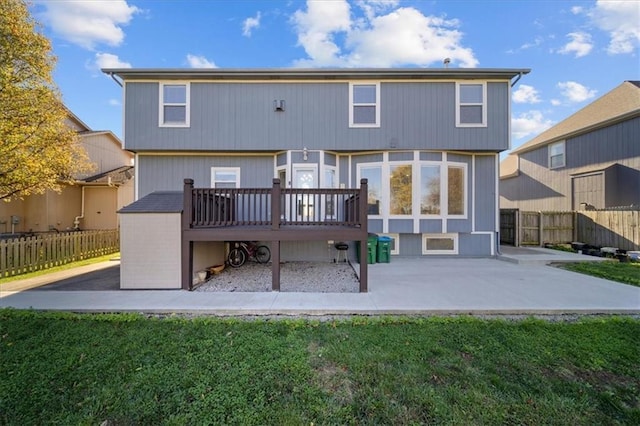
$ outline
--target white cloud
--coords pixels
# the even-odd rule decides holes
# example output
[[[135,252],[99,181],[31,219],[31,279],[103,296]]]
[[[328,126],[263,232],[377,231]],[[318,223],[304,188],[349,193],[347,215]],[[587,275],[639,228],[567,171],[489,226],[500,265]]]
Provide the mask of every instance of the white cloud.
[[[553,106],[559,106],[563,103],[559,100],[557,99],[553,99],[550,101]]]
[[[347,32],[351,27],[350,12],[350,4],[345,0],[340,0],[329,2],[308,0],[306,13],[300,10],[295,12],[292,19],[298,35],[298,44],[304,48],[310,58],[307,62],[307,66],[318,65],[322,66],[341,65],[342,60],[338,56],[340,49],[333,41],[333,33]]]
[[[359,7],[363,10],[368,19],[374,19],[375,15],[397,6],[399,4],[399,0],[358,0],[357,3]]]
[[[108,102],[109,105],[112,106],[117,106],[115,107],[121,106],[121,102],[119,100],[115,99],[109,99]]]
[[[597,91],[586,87],[579,83],[572,81],[568,81],[566,82],[560,82],[556,85],[560,90],[563,97],[570,103],[579,103],[592,98],[596,95]]]
[[[43,21],[49,25],[55,34],[86,49],[93,50],[97,44],[106,44],[112,46],[119,46],[123,41],[125,36],[121,26],[128,24],[136,13],[141,12],[136,6],[129,6],[125,0],[111,0],[109,1],[56,1],[42,2],[46,10],[42,13]]]
[[[210,61],[204,56],[199,56],[188,54],[187,57],[187,62],[191,68],[217,68],[214,62]]]
[[[257,15],[254,17],[250,17],[246,19],[243,23],[243,35],[247,37],[251,37],[252,31],[255,28],[259,28],[260,26],[261,13],[257,11]]]
[[[565,54],[575,54],[576,58],[582,57],[588,55],[592,49],[593,45],[590,34],[583,32],[573,32],[566,35],[572,40],[564,46],[558,50],[558,53]]]
[[[517,117],[512,118],[511,123],[512,136],[516,139],[518,139],[533,135],[536,135],[551,127],[554,123],[550,120],[544,118],[543,113],[535,109],[521,114]]]
[[[453,63],[465,67],[476,67],[478,62],[471,49],[461,46],[462,33],[458,30],[460,23],[456,20],[424,15],[419,11],[410,7],[396,8],[398,1],[360,1],[356,3],[363,11],[364,16],[356,18],[352,12],[350,3],[346,0],[326,1],[307,0],[307,11],[298,10],[292,18],[298,37],[298,44],[305,49],[309,58],[296,61],[295,66],[354,66],[387,67],[409,65],[427,66],[434,63],[441,66],[443,58],[449,57]],[[336,39],[345,40],[339,44]]]
[[[109,68],[131,68],[132,66],[130,63],[120,60],[118,56],[113,54],[107,53],[95,53],[95,64],[98,69]]]
[[[527,85],[521,84],[517,90],[513,92],[512,98],[515,103],[530,103],[532,104],[541,102],[538,92],[534,87]]]
[[[611,54],[619,54],[632,53],[640,44],[640,2],[634,1],[605,1],[599,0],[589,14],[593,22],[602,30],[609,33],[610,41],[606,51]]]
[[[574,14],[579,14],[583,12],[583,8],[580,6],[575,6],[571,8],[571,12]]]

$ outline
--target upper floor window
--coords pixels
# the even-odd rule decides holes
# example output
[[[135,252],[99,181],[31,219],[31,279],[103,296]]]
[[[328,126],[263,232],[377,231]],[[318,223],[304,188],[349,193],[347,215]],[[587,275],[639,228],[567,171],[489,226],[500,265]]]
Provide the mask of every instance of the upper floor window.
[[[366,83],[350,83],[349,88],[349,123],[350,127],[380,127],[380,84],[376,82],[370,82]]]
[[[487,123],[486,90],[486,83],[477,83],[456,83],[456,127],[486,127]]]
[[[566,165],[565,154],[565,142],[561,141],[556,143],[550,144],[548,149],[549,151],[549,169],[564,167]]]
[[[190,87],[188,83],[162,83],[160,86],[160,101],[159,122],[161,127],[189,127],[189,111]]]
[[[213,167],[212,169],[211,188],[240,188],[240,167]]]

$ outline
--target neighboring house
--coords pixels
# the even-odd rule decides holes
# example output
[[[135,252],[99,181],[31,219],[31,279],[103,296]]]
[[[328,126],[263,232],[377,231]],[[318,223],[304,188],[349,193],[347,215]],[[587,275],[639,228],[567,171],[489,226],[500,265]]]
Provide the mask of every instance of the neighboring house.
[[[500,208],[516,208],[527,211],[562,211],[596,209],[620,206],[640,205],[640,81],[625,81],[620,85],[566,119],[514,150],[500,164]]]
[[[134,198],[134,179],[133,154],[124,150],[121,141],[110,131],[95,131],[91,129],[69,110],[66,125],[78,132],[81,144],[95,168],[90,175],[79,175],[74,177],[75,184],[64,186],[61,192],[48,191],[40,195],[30,195],[21,200],[13,200],[9,202],[0,202],[0,234],[5,233],[45,232],[52,231],[111,229],[118,228],[117,210],[132,202]]]
[[[366,241],[366,237],[351,231],[349,225],[394,238],[391,254],[406,256],[438,255],[491,256],[496,253],[499,214],[498,193],[499,153],[510,147],[510,88],[528,69],[274,69],[234,70],[108,69],[103,72],[121,80],[124,87],[124,122],[126,149],[136,153],[136,202],[122,210],[122,287],[139,288],[190,286],[191,271],[224,261],[224,241],[250,239],[270,242],[274,261],[335,259],[333,241]],[[272,179],[279,178],[283,203],[269,203],[273,192],[265,194],[266,216],[230,230],[218,220],[200,222],[200,216],[226,214],[233,226],[249,208],[239,206],[242,188],[272,188]],[[368,197],[362,209],[348,212],[363,178],[368,180]],[[323,229],[296,234],[280,225],[318,225]],[[210,188],[191,194],[190,186],[183,184],[185,178],[193,179],[197,188]],[[365,209],[369,219],[360,224],[357,218]],[[340,222],[344,229],[328,226],[331,219]],[[179,218],[188,201],[189,214]],[[271,223],[275,210],[281,220]]]

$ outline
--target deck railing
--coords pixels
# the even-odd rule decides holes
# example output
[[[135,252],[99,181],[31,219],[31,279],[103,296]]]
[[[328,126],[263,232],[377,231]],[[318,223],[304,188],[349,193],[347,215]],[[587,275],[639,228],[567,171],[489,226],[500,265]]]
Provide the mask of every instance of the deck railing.
[[[325,188],[317,189],[281,188],[280,180],[275,178],[271,188],[193,188],[193,181],[186,178],[184,192],[185,212],[190,212],[189,221],[189,228],[204,228],[238,226],[270,226],[275,229],[282,226],[299,225],[345,226],[358,227],[366,217],[366,212],[364,219],[360,217],[360,200],[367,197],[367,182],[364,178],[359,189],[343,189]]]

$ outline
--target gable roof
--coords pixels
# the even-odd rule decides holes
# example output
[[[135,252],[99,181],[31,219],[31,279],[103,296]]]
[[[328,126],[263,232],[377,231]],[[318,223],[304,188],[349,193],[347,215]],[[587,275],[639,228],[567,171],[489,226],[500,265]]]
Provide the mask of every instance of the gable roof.
[[[625,81],[620,85],[575,113],[514,150],[510,154],[518,154],[533,150],[541,146],[573,136],[613,124],[640,115],[640,81]]]

